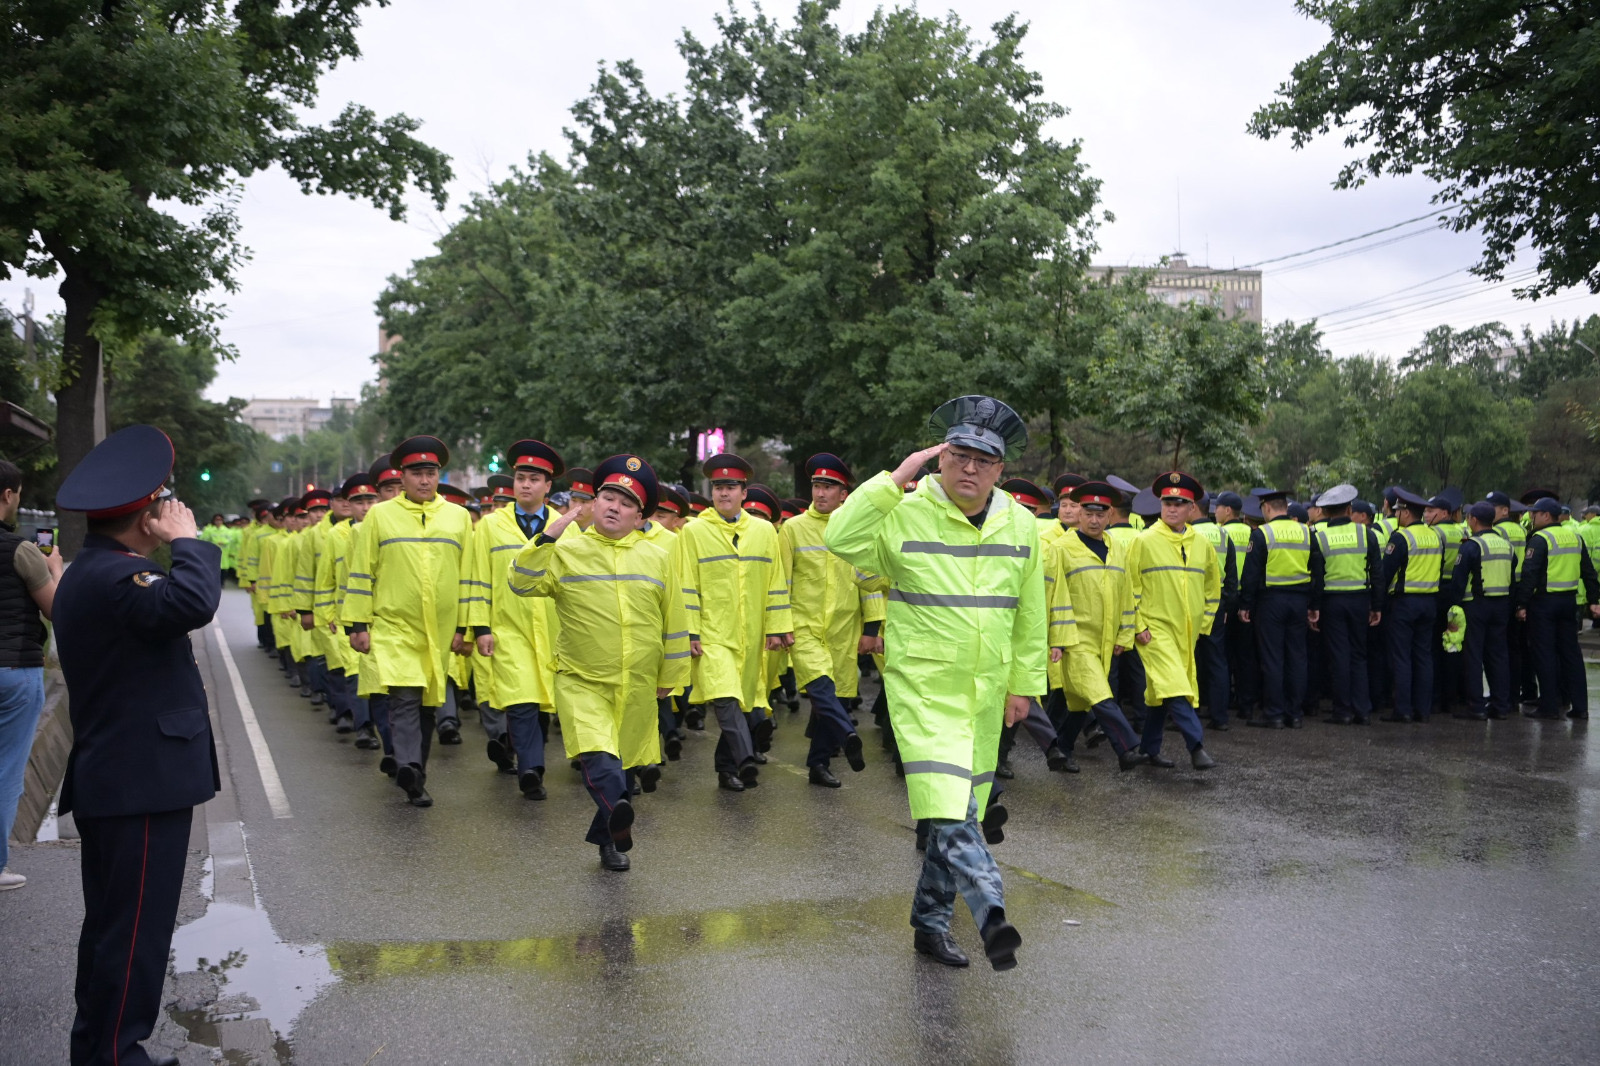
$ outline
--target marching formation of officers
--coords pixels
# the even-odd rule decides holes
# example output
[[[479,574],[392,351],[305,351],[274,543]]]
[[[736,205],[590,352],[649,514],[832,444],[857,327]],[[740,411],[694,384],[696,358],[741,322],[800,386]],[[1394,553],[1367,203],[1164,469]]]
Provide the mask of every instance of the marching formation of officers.
[[[961,659],[959,643],[922,633],[885,670],[885,631],[896,604],[931,607],[985,600],[980,588],[956,596],[895,582],[895,562],[850,543],[837,520],[848,499],[867,509],[848,463],[826,452],[805,463],[811,501],[779,499],[732,453],[704,461],[711,498],[664,484],[636,454],[570,470],[548,444],[523,439],[506,450],[509,470],[472,494],[441,481],[449,450],[437,437],[417,436],[339,486],[274,503],[258,499],[237,551],[238,580],[252,592],[261,647],[357,747],[381,751],[381,765],[413,805],[426,808],[430,745],[461,743],[460,706],[476,711],[491,760],[532,801],[545,798],[546,746],[553,722],[597,809],[587,835],[607,869],[627,870],[635,798],[656,789],[666,763],[679,760],[687,730],[719,729],[712,766],[722,790],[758,788],[781,708],[809,699],[810,783],[836,789],[835,758],[859,772],[866,764],[856,720],[862,669],[910,675]],[[1594,555],[1600,548],[1600,520],[1578,524],[1542,489],[1516,502],[1497,492],[1467,507],[1452,488],[1429,500],[1394,486],[1376,508],[1341,484],[1303,507],[1275,488],[1209,496],[1193,476],[1173,470],[1147,487],[1065,473],[1049,489],[1022,478],[1001,480],[995,458],[991,491],[1032,514],[1045,633],[1036,649],[994,635],[994,663],[969,663],[966,672],[1004,675],[1033,652],[1047,653],[1044,682],[1007,688],[1025,702],[999,731],[991,769],[967,768],[972,783],[993,783],[979,818],[990,843],[1003,838],[1002,785],[1019,728],[1041,747],[1051,770],[1078,773],[1077,744],[1108,742],[1120,769],[1175,765],[1162,751],[1164,730],[1175,726],[1197,771],[1215,766],[1203,736],[1239,718],[1264,729],[1296,728],[1329,696],[1328,723],[1426,722],[1437,708],[1465,718],[1510,718],[1520,699],[1535,702],[1529,716],[1587,718],[1586,688],[1577,640],[1581,607],[1600,614]],[[886,683],[871,708],[888,755],[915,797],[929,766],[968,765],[972,754],[942,750],[937,730],[911,738]],[[976,546],[931,553],[1027,556],[1034,546]],[[895,554],[932,551],[908,539]],[[898,490],[916,493],[919,466]]]

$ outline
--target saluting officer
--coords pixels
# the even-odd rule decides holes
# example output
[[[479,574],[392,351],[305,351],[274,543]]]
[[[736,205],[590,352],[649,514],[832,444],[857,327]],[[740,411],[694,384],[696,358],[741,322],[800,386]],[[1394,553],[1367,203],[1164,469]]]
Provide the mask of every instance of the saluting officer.
[[[1593,617],[1600,617],[1600,581],[1583,543],[1572,527],[1561,522],[1561,504],[1546,496],[1531,504],[1532,528],[1516,594],[1516,614],[1528,623],[1528,642],[1539,684],[1539,707],[1530,717],[1559,719],[1563,700],[1571,706],[1566,716],[1579,721],[1588,719],[1587,686],[1574,609],[1575,595]]]
[[[1382,720],[1394,722],[1426,722],[1430,718],[1433,700],[1432,644],[1444,541],[1438,530],[1423,523],[1427,500],[1398,486],[1392,488],[1398,525],[1385,547],[1384,584],[1387,592],[1390,659],[1394,683],[1394,711]]]
[[[1252,533],[1247,550],[1241,592],[1241,618],[1255,625],[1263,687],[1263,715],[1251,718],[1249,725],[1276,729],[1301,727],[1307,675],[1306,635],[1310,612],[1312,554],[1317,553],[1307,526],[1291,516],[1287,489],[1257,489],[1253,494],[1259,499],[1264,523]]]
[[[53,604],[53,620],[74,735],[59,803],[61,813],[74,813],[80,834],[84,915],[79,941],[70,1058],[74,1065],[152,1062],[139,1043],[150,1035],[157,1019],[188,849],[193,810],[221,787],[206,694],[188,634],[211,622],[221,597],[220,549],[199,539],[193,514],[164,488],[175,461],[172,443],[159,429],[139,424],[103,439],[68,475],[57,494],[58,508],[86,512],[89,527],[82,549],[61,580]],[[172,568],[165,571],[147,557],[161,544],[170,545]]]
[[[1354,486],[1341,483],[1321,495],[1317,502],[1327,520],[1312,534],[1318,552],[1312,557],[1311,625],[1323,634],[1329,662],[1329,679],[1334,713],[1326,720],[1331,724],[1369,724],[1372,707],[1367,652],[1370,631],[1380,623],[1383,608],[1382,551],[1375,534],[1364,524],[1353,521],[1349,513],[1358,493]]]

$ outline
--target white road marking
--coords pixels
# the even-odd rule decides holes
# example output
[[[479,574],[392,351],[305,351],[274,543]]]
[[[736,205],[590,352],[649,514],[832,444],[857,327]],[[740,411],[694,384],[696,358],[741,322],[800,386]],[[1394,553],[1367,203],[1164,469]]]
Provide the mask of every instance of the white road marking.
[[[221,619],[214,619],[213,625],[221,657],[227,671],[244,726],[273,816],[278,819],[292,818],[290,806],[271,753],[261,729],[226,638]]]

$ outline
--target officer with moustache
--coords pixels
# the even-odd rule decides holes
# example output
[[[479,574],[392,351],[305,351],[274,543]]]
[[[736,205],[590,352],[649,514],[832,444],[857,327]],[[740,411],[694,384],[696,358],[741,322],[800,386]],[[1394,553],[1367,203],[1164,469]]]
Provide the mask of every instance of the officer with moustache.
[[[199,539],[193,514],[164,488],[175,459],[172,442],[155,427],[138,424],[102,440],[67,476],[57,496],[58,508],[86,512],[89,528],[81,551],[60,582],[53,604],[53,620],[74,735],[58,809],[74,814],[80,832],[84,918],[79,940],[70,1057],[74,1066],[117,1063],[145,1066],[153,1060],[138,1043],[150,1035],[157,1018],[187,855],[193,808],[215,796],[220,783],[205,691],[188,634],[210,623],[221,600],[220,549]],[[170,572],[148,558],[163,543],[171,547]]]

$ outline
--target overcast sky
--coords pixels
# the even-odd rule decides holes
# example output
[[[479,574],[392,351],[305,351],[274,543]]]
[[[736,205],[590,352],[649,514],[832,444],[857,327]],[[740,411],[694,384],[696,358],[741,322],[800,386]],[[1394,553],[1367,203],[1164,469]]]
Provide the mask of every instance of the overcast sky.
[[[394,0],[390,8],[369,10],[359,39],[366,56],[325,79],[322,100],[329,115],[353,99],[387,115],[400,110],[424,121],[422,137],[453,156],[452,206],[440,215],[421,203],[406,223],[393,223],[377,208],[341,199],[306,197],[277,171],[252,178],[240,206],[244,240],[253,252],[223,331],[242,357],[221,369],[212,397],[352,396],[374,375],[375,299],[389,277],[429,254],[462,198],[541,150],[565,159],[569,107],[591,87],[599,63],[635,59],[658,95],[680,89],[683,68],[674,46],[684,27],[705,40],[725,3],[684,0],[603,0],[563,4],[502,0]],[[1334,192],[1330,183],[1346,155],[1332,139],[1297,153],[1283,140],[1263,142],[1245,134],[1245,123],[1299,60],[1322,45],[1322,27],[1297,15],[1290,0],[1124,0],[1112,4],[1067,0],[957,1],[921,6],[930,15],[950,10],[981,31],[1013,11],[1032,24],[1023,59],[1042,74],[1046,95],[1070,110],[1051,132],[1061,140],[1079,139],[1116,222],[1102,230],[1100,262],[1148,264],[1182,248],[1192,265],[1241,266],[1334,242],[1426,213],[1432,187],[1423,179],[1383,179],[1355,192]],[[1600,298],[1573,292],[1531,305],[1463,273],[1477,257],[1477,239],[1414,226],[1394,231],[1402,239],[1317,266],[1266,267],[1263,302],[1267,320],[1324,320],[1334,353],[1403,354],[1427,329],[1442,322],[1461,327],[1498,319],[1516,327],[1600,313]],[[53,283],[14,278],[0,284],[0,302],[19,312],[25,286],[35,290],[40,315],[59,309]],[[876,5],[845,0],[837,16],[847,30],[860,29]],[[771,0],[767,11],[788,17],[792,4]]]

